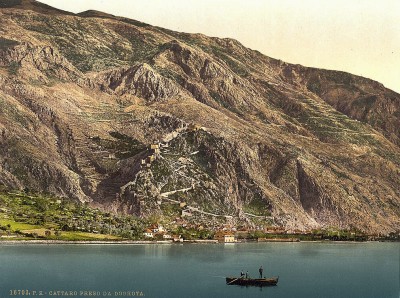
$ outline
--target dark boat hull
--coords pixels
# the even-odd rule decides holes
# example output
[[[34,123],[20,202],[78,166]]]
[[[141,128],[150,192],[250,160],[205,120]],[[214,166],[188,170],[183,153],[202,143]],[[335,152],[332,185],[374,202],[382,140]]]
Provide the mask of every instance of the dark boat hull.
[[[280,277],[256,279],[246,278],[226,277],[226,284],[229,285],[251,286],[261,286],[259,287],[268,286],[276,286],[278,282],[279,278]]]

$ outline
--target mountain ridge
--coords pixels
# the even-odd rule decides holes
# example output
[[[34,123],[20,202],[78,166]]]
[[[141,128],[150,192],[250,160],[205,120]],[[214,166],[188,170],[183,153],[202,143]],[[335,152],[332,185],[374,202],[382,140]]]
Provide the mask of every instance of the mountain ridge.
[[[159,28],[136,21],[91,11],[78,14],[44,14],[37,11],[8,8],[1,9],[0,70],[0,132],[1,152],[0,159],[0,182],[11,188],[27,188],[73,198],[111,211],[145,217],[175,218],[188,211],[195,222],[206,224],[224,221],[234,227],[279,225],[291,229],[306,229],[331,226],[346,228],[356,227],[369,232],[394,232],[399,225],[400,211],[399,175],[400,171],[399,126],[400,95],[385,88],[378,82],[343,72],[322,70],[287,63],[268,57],[245,47],[235,40],[208,37],[201,34],[187,34]],[[205,213],[171,207],[170,202],[182,202]]]

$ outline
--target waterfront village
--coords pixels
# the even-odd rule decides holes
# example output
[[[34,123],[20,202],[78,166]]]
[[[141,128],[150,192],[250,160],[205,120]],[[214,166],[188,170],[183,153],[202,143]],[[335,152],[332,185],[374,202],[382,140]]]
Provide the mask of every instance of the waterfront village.
[[[286,230],[282,227],[267,225],[261,225],[251,228],[243,226],[237,227],[227,222],[207,221],[203,214],[200,219],[193,216],[180,216],[168,221],[158,222],[154,219],[143,221],[131,216],[119,216],[93,209],[84,204],[80,204],[55,198],[45,198],[38,196],[2,191],[0,195],[0,241],[36,240],[45,241],[116,241],[132,243],[235,243],[253,241],[289,242],[308,241],[362,241],[375,240],[396,241],[400,239],[400,233],[393,233],[386,235],[368,235],[359,231],[332,229],[303,231],[297,230]]]

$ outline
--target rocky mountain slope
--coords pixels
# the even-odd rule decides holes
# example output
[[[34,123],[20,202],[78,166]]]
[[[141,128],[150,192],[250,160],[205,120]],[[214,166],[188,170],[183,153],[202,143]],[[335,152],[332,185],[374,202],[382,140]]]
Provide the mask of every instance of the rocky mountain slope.
[[[180,33],[95,11],[87,11],[76,15],[55,9],[32,0],[4,0],[0,6],[0,183],[12,189],[30,189],[88,202],[92,205],[117,212],[147,216],[173,217],[182,212],[208,223],[226,221],[236,226],[277,225],[290,229],[307,229],[319,227],[355,228],[372,233],[395,231],[400,228],[400,95],[371,80],[341,72],[309,68],[272,59],[245,47],[235,40]]]

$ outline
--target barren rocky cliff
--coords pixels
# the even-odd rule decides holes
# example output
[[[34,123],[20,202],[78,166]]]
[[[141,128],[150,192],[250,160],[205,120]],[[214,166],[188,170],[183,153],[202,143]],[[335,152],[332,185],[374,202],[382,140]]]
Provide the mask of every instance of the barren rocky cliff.
[[[337,71],[322,70],[289,64],[263,55],[244,46],[235,40],[208,37],[204,35],[179,33],[132,20],[95,11],[88,11],[75,15],[29,0],[5,0],[0,3],[0,183],[11,189],[28,189],[82,201],[103,209],[145,217],[154,216],[175,216],[168,202],[187,206],[186,213],[209,221],[227,221],[237,226],[273,225],[302,230],[321,227],[355,228],[371,233],[398,231],[400,223],[400,95],[372,80]]]

